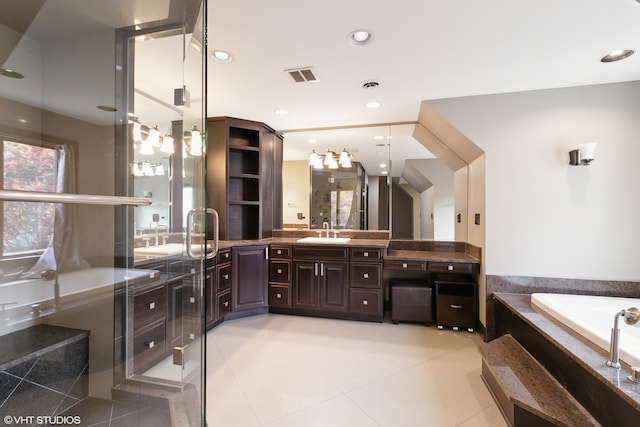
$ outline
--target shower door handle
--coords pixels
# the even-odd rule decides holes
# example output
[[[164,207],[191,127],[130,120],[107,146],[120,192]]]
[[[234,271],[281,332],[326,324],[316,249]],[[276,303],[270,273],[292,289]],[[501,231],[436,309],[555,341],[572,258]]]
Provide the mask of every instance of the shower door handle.
[[[195,259],[201,259],[203,256],[196,256],[193,251],[192,246],[194,222],[194,218],[196,214],[201,215],[203,220],[205,215],[211,215],[214,217],[213,226],[213,250],[206,253],[206,259],[212,259],[217,255],[219,247],[219,217],[217,211],[211,208],[204,209],[193,209],[189,211],[187,215],[186,238],[186,251],[188,256]],[[206,241],[205,243],[205,250],[206,248]]]

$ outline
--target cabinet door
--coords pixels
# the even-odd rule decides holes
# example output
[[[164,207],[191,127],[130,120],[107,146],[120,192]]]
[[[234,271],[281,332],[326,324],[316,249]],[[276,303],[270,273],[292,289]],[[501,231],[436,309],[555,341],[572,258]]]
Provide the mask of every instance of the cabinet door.
[[[319,270],[319,263],[311,261],[295,261],[294,266],[293,291],[293,307],[301,309],[310,309],[315,310],[319,309],[319,285],[317,273]]]
[[[260,246],[250,246],[234,248],[232,252],[233,256],[232,266],[233,270],[232,277],[232,311],[244,310],[265,307],[268,305],[268,268],[266,252],[266,246],[262,245]]]
[[[348,282],[348,272],[349,266],[347,262],[324,262],[319,262],[320,266],[320,294],[321,298],[320,303],[320,309],[330,311],[348,311],[348,299],[349,295]]]

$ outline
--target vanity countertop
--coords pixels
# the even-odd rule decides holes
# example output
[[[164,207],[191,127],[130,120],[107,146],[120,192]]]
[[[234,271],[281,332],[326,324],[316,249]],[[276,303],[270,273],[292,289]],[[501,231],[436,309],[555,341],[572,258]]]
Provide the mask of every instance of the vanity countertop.
[[[433,251],[425,250],[388,250],[385,259],[390,260],[430,261],[441,262],[454,262],[479,263],[478,259],[464,252]]]

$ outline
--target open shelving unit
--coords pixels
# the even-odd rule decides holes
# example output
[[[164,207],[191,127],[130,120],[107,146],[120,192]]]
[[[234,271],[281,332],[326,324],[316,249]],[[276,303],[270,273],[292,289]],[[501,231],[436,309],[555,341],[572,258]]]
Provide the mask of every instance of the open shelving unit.
[[[274,148],[275,132],[262,123],[227,117],[217,117],[208,119],[207,206],[216,209],[220,217],[220,240],[253,240],[267,237],[273,227],[269,222],[274,216],[270,211],[270,196],[272,190],[268,188],[274,173]]]

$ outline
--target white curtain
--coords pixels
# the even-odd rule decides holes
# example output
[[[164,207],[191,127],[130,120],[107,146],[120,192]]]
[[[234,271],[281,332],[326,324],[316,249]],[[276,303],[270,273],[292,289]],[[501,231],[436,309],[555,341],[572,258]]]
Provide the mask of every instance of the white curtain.
[[[54,269],[59,273],[91,267],[80,255],[77,214],[77,204],[56,203],[55,208],[54,231],[48,246],[33,267],[23,277],[39,277],[45,269]],[[56,193],[76,193],[76,189],[74,152],[71,147],[67,145],[56,147],[57,164]]]

